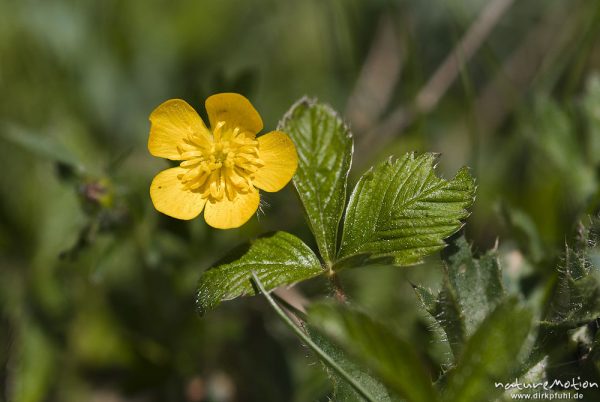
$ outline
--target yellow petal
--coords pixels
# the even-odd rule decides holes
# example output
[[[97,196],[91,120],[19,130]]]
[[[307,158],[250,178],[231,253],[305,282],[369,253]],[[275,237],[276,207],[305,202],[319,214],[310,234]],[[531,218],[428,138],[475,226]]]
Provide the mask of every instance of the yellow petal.
[[[193,219],[200,214],[207,200],[202,198],[200,193],[184,189],[177,175],[186,173],[187,169],[178,167],[165,170],[161,172],[154,178],[150,187],[150,195],[155,208],[159,211],[165,214],[178,219],[187,220]]]
[[[253,185],[266,191],[273,192],[281,190],[291,179],[296,171],[298,163],[298,158],[295,146],[287,134],[279,131],[274,131],[259,137],[258,136],[259,150],[259,158],[264,162],[264,166],[257,171],[253,181]]]
[[[222,93],[210,96],[206,101],[205,105],[212,129],[214,129],[219,121],[224,121],[229,128],[233,129],[237,127],[244,129],[250,132],[254,135],[262,130],[263,124],[261,117],[247,98],[239,94],[233,93]]]
[[[181,160],[181,155],[178,146],[184,145],[184,140],[191,134],[209,137],[210,133],[202,120],[195,110],[185,101],[178,99],[171,99],[161,104],[151,113],[150,117],[151,125],[148,143],[148,148],[151,154],[155,156],[176,160]]]
[[[221,229],[237,228],[247,222],[252,216],[258,208],[260,198],[257,190],[253,189],[246,194],[238,193],[236,197],[231,201],[225,196],[219,201],[209,200],[206,205],[204,216],[206,221],[210,226]]]

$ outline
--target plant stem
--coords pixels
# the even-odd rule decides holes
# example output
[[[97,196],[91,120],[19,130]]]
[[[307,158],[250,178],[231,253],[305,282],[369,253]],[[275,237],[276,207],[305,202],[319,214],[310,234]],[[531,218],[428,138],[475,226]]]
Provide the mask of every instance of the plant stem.
[[[307,318],[305,313],[301,311],[286,300],[274,293],[270,296],[273,298],[279,303],[283,305],[286,309],[292,313],[301,320],[306,321]]]
[[[347,303],[347,297],[339,279],[335,272],[333,272],[330,276],[329,274],[329,279],[332,289],[333,295],[336,299],[338,301],[343,304]]]
[[[376,399],[365,390],[362,385],[340,366],[325,352],[301,329],[296,325],[291,320],[269,294],[265,289],[262,283],[254,271],[252,273],[252,282],[260,291],[267,300],[276,313],[291,330],[311,349],[321,358],[323,362],[333,370],[341,377],[349,383],[355,390],[358,393],[369,402],[377,402]]]

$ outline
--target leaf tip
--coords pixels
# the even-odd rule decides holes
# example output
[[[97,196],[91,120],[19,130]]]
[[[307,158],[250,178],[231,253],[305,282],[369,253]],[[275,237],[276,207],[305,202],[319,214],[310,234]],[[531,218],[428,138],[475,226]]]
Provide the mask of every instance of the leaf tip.
[[[317,98],[313,98],[308,96],[309,95],[304,95],[295,102],[292,105],[288,110],[283,116],[279,122],[277,126],[277,130],[284,130],[284,128],[290,120],[292,120],[295,113],[301,107],[310,107],[318,102]]]

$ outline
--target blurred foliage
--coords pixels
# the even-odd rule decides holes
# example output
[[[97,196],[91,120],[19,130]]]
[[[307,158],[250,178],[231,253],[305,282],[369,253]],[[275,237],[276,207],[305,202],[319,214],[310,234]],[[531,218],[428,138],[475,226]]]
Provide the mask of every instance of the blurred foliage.
[[[314,96],[342,111],[357,140],[351,188],[363,171],[395,153],[441,151],[440,170],[448,175],[469,164],[478,183],[477,199],[465,232],[475,251],[495,248],[506,292],[519,294],[543,325],[523,342],[533,350],[520,378],[572,378],[598,379],[600,368],[597,287],[600,252],[577,223],[597,214],[600,206],[598,167],[600,160],[600,3],[586,0],[514,1],[470,59],[462,61],[459,75],[432,110],[418,114],[406,127],[385,134],[379,125],[400,105],[411,105],[428,80],[492,0],[375,0],[280,1],[264,0],[141,1],[5,0],[0,3],[0,235],[0,401],[326,401],[333,393],[327,376],[258,298],[227,303],[203,320],[194,315],[195,288],[200,274],[233,247],[268,231],[290,231],[317,251],[292,188],[265,197],[265,213],[238,230],[212,231],[200,220],[181,223],[154,212],[147,191],[152,177],[166,165],[147,154],[148,114],[167,98],[184,98],[197,108],[210,93],[233,91],[245,94],[263,115],[266,129],[274,129],[283,113],[302,95]],[[450,350],[412,290],[411,283],[426,289],[448,281],[442,262],[435,256],[412,268],[375,267],[341,272],[340,280],[352,302],[389,327],[385,333],[411,344],[435,379],[452,364]],[[465,344],[463,364],[478,364],[468,352],[490,353],[480,341],[488,331],[513,331],[513,317],[527,315],[508,301],[496,306]],[[370,104],[381,101],[371,123],[363,128],[352,104]],[[326,294],[327,286],[317,278],[298,287],[308,297]],[[458,365],[438,386],[449,383],[461,395]],[[373,97],[372,90],[388,89],[389,96]],[[394,54],[396,68],[381,69]],[[391,27],[393,42],[384,40],[385,27]],[[585,268],[575,267],[584,252]],[[380,44],[384,58],[374,58]]]

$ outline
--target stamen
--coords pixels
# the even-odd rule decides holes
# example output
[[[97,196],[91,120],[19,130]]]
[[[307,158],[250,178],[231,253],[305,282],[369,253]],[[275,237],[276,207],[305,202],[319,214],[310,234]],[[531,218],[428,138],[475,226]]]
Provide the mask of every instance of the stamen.
[[[193,166],[202,162],[202,159],[200,158],[196,158],[188,160],[187,160],[181,163],[180,166],[183,167],[188,167]]]
[[[216,144],[221,142],[222,129],[225,124],[225,122],[223,121],[219,121],[216,125],[213,131],[213,137]]]
[[[255,172],[265,164],[259,157],[258,148],[258,143],[251,134],[239,127],[229,128],[224,121],[219,121],[215,126],[211,137],[204,136],[200,133],[194,133],[185,138],[177,148],[183,160],[179,165],[186,170],[177,176],[185,189],[199,193],[202,197],[220,201],[225,197],[230,201],[234,200],[238,194],[246,194],[252,189]]]
[[[191,151],[183,152],[181,156],[183,158],[182,159],[186,160],[190,159],[204,156],[205,153],[203,151],[199,150],[195,150]]]

